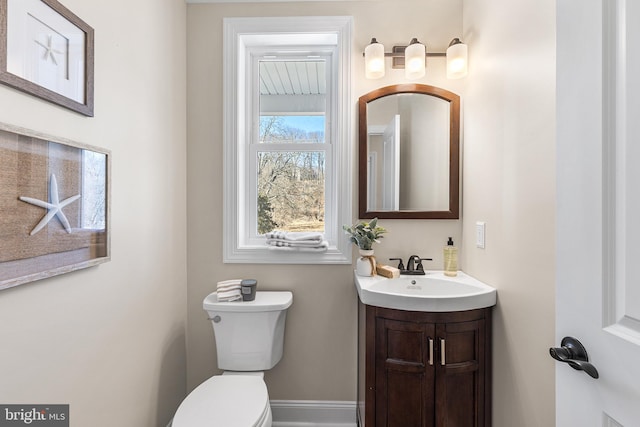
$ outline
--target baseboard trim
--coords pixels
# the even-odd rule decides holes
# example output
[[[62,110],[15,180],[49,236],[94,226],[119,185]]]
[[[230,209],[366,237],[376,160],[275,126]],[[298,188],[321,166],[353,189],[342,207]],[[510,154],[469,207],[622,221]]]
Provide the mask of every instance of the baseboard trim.
[[[311,426],[352,427],[356,427],[356,402],[348,401],[311,401],[289,400],[270,400],[273,417],[273,427],[304,427]]]
[[[356,427],[356,402],[346,401],[324,401],[272,400],[270,402],[273,420],[272,427],[309,427],[313,426],[336,427]],[[172,427],[172,419],[166,427]]]

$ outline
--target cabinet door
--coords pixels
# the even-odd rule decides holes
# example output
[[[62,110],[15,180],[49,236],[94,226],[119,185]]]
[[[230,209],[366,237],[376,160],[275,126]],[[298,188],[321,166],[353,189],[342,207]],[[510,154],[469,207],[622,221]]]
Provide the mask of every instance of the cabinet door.
[[[435,365],[436,375],[436,426],[441,427],[485,427],[485,345],[485,319],[465,322],[438,324],[436,328],[437,350],[438,357]]]
[[[393,427],[433,427],[435,422],[434,409],[434,371],[433,345],[435,337],[435,325],[376,317],[376,405],[376,426]]]

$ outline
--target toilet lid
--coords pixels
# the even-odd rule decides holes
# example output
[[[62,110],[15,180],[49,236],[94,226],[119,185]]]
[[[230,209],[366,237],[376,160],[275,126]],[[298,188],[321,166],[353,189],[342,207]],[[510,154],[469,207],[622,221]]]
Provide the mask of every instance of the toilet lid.
[[[179,407],[174,418],[172,427],[252,427],[262,425],[269,412],[269,401],[267,389],[263,379],[259,376],[226,375],[222,376],[214,376],[204,382],[189,394]]]

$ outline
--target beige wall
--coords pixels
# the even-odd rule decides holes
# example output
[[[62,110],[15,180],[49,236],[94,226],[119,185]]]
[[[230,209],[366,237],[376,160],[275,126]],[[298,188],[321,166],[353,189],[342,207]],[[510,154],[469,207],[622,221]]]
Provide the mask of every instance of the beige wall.
[[[354,115],[358,97],[374,88],[406,81],[401,70],[390,70],[383,80],[364,80],[362,53],[373,35],[386,45],[389,51],[394,44],[406,45],[412,37],[419,37],[430,49],[444,51],[453,37],[459,36],[462,29],[461,1],[440,0],[372,1],[253,4],[188,5],[188,186],[189,190],[188,237],[188,386],[190,390],[217,371],[212,328],[202,308],[202,299],[215,289],[216,281],[238,277],[259,279],[259,289],[293,290],[294,301],[288,315],[283,360],[265,376],[271,399],[314,400],[355,400],[356,382],[356,298],[351,265],[323,266],[227,264],[222,263],[222,100],[222,18],[237,16],[350,15],[354,17],[352,101]],[[459,240],[462,228],[459,221],[380,221],[390,232],[375,249],[380,260],[393,256],[407,257],[414,253],[435,258],[434,267],[442,268],[442,247],[450,235]],[[427,76],[418,82],[442,87],[458,93],[462,82],[447,81],[444,75],[444,59],[429,59]],[[356,153],[356,120],[350,143]],[[354,162],[354,217],[357,208]]]
[[[95,28],[95,118],[89,118],[0,85],[0,121],[112,150],[112,261],[97,267],[0,291],[0,403],[70,403],[72,426],[166,426],[185,391],[186,377],[185,335],[186,303],[186,112],[185,63],[186,6],[182,0],[114,0],[110,1],[64,0],[63,4]]]
[[[555,2],[550,0],[538,1],[472,0],[464,2],[464,35],[470,46],[470,73],[467,79],[464,128],[464,239],[465,271],[498,288],[498,304],[494,317],[494,427],[548,427],[554,425],[554,365],[546,350],[554,343],[555,207]],[[476,221],[486,221],[486,250],[476,249],[474,235]]]

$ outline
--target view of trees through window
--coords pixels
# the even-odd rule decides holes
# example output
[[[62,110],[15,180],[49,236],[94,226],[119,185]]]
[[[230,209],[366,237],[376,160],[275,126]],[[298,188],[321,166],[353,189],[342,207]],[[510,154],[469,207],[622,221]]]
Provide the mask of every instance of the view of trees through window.
[[[308,116],[293,116],[273,115],[260,117],[260,143],[264,145],[264,150],[259,150],[257,156],[258,168],[258,233],[262,234],[276,229],[286,231],[324,231],[325,195],[325,151],[303,150],[301,144],[321,144],[325,142],[324,115]],[[278,149],[270,149],[274,144],[278,144]]]
[[[88,150],[82,150],[83,161],[82,170],[82,228],[97,230],[104,230],[106,226],[106,192],[107,188],[106,183],[106,155],[101,153]]]

